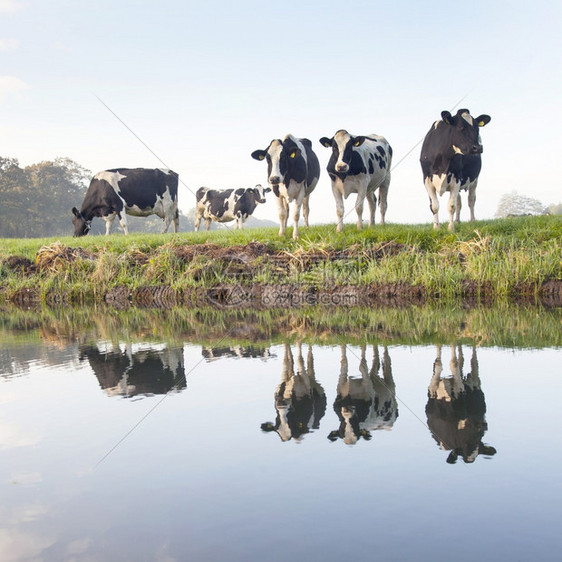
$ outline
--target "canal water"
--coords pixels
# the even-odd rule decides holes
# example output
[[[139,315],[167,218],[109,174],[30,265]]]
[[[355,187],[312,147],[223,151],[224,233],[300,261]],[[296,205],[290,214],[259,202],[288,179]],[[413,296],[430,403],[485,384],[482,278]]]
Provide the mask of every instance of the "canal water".
[[[487,323],[460,310],[457,334],[424,328],[423,333],[405,333],[404,325],[382,326],[380,321],[341,331],[303,317],[284,319],[275,327],[262,318],[246,320],[264,324],[243,332],[244,319],[221,319],[215,315],[190,317],[150,312],[150,317],[110,315],[101,310],[87,316],[18,311],[2,313],[0,351],[0,560],[88,561],[407,560],[554,560],[560,559],[562,506],[560,406],[562,397],[560,312],[540,309]],[[412,331],[420,330],[413,313]]]

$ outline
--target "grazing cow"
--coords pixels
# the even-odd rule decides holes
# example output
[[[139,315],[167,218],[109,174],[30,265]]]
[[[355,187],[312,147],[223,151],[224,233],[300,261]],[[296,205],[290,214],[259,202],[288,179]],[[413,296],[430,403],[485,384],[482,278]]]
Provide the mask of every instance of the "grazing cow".
[[[195,231],[198,231],[201,219],[204,219],[206,223],[206,230],[210,229],[211,220],[221,223],[228,222],[236,219],[236,228],[241,229],[243,224],[254,211],[258,204],[266,202],[265,197],[265,193],[270,192],[269,188],[264,188],[259,184],[252,188],[245,188],[222,190],[216,190],[204,187],[197,190],[196,197]]]
[[[143,217],[155,214],[164,220],[163,232],[167,232],[170,222],[174,222],[174,232],[178,231],[179,222],[177,193],[178,189],[178,174],[170,170],[136,168],[132,169],[121,168],[98,172],[91,181],[80,211],[75,206],[72,210],[74,215],[73,222],[75,230],[74,236],[85,236],[90,230],[93,217],[102,217],[106,222],[106,235],[108,234],[113,220],[117,216],[125,234],[128,234],[126,214]]]
[[[277,199],[280,224],[279,235],[285,235],[289,211],[289,204],[294,200],[293,217],[294,225],[293,238],[298,239],[298,224],[300,217],[301,205],[305,224],[308,228],[309,204],[309,196],[317,184],[320,172],[319,161],[312,149],[312,142],[306,138],[298,139],[289,134],[283,140],[273,139],[267,149],[254,151],[251,155],[256,160],[267,160],[268,168],[268,181]]]
[[[277,432],[283,442],[292,438],[298,441],[312,429],[318,429],[321,418],[325,415],[326,405],[325,391],[315,378],[312,350],[309,345],[306,368],[305,366],[300,341],[296,345],[297,350],[296,371],[293,356],[289,344],[284,343],[284,354],[282,367],[281,382],[275,393],[275,407],[277,414],[275,424],[271,422],[266,422],[261,425],[262,432]]]
[[[332,182],[332,190],[336,202],[337,222],[337,231],[341,232],[343,228],[344,206],[344,200],[352,193],[357,193],[357,198],[355,207],[357,214],[357,228],[361,230],[363,225],[362,218],[364,201],[366,197],[370,210],[369,225],[373,225],[376,206],[376,198],[375,191],[379,189],[379,204],[381,220],[381,224],[384,224],[387,205],[387,197],[391,176],[390,170],[392,157],[392,148],[384,137],[376,135],[362,136],[353,136],[344,130],[338,130],[332,138],[322,137],[319,142],[326,148],[332,148],[332,152],[327,168],[328,173]]]
[[[347,444],[354,444],[362,437],[367,440],[371,439],[371,431],[383,429],[390,430],[398,416],[398,409],[395,394],[395,385],[392,374],[391,363],[387,348],[384,347],[382,367],[383,378],[379,377],[380,363],[378,348],[374,345],[374,355],[371,371],[368,372],[365,345],[361,346],[361,356],[359,368],[361,378],[350,377],[348,373],[348,364],[345,345],[341,345],[341,367],[334,409],[340,421],[340,427],[329,434],[328,439],[335,442],[339,437]]]
[[[473,463],[479,454],[490,456],[496,454],[496,449],[481,442],[487,428],[485,418],[486,408],[485,399],[481,386],[476,349],[472,348],[471,371],[465,379],[462,373],[464,360],[461,345],[458,346],[458,357],[456,348],[452,344],[450,366],[452,377],[442,377],[441,346],[437,346],[437,355],[433,368],[433,374],[428,391],[428,399],[426,410],[428,425],[433,437],[441,449],[451,451],[447,459],[447,463],[454,464],[460,455],[466,463]]]
[[[121,396],[129,398],[140,395],[165,394],[171,391],[180,391],[186,388],[186,379],[184,367],[183,347],[168,347],[164,345],[142,344],[125,344],[118,346],[98,345],[83,346],[80,351],[80,361],[86,358],[94,372],[102,389],[110,396]]]
[[[481,154],[483,150],[479,133],[479,129],[489,123],[491,119],[488,115],[481,115],[475,119],[470,114],[468,109],[460,109],[454,117],[447,111],[441,112],[442,120],[435,122],[425,137],[422,147],[420,159],[425,186],[430,199],[430,208],[433,214],[433,227],[439,229],[439,201],[437,195],[442,196],[447,191],[451,192],[448,203],[449,219],[448,229],[454,232],[454,220],[456,214],[456,222],[460,223],[460,190],[468,190],[468,202],[470,210],[470,221],[474,220],[475,193],[481,166]]]

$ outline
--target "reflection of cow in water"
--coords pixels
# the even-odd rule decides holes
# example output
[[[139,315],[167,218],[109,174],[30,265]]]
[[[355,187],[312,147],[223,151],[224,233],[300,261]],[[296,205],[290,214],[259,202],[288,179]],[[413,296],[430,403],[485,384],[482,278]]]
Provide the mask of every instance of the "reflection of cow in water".
[[[275,408],[277,412],[275,424],[268,422],[262,424],[261,429],[267,432],[276,431],[284,442],[292,438],[298,440],[312,429],[318,429],[321,418],[324,416],[326,408],[326,399],[324,390],[315,378],[312,350],[309,345],[306,368],[305,367],[300,341],[296,345],[296,371],[292,352],[288,343],[284,343],[284,353],[282,366],[281,381],[275,392]]]
[[[454,464],[460,455],[466,463],[472,463],[479,454],[492,456],[496,453],[496,449],[481,442],[487,427],[485,420],[486,404],[480,381],[476,350],[473,346],[471,362],[471,371],[464,379],[463,374],[463,365],[464,359],[461,346],[458,346],[458,358],[456,346],[452,345],[450,367],[452,377],[442,377],[441,346],[437,346],[437,355],[433,368],[433,375],[428,391],[428,401],[426,408],[428,426],[434,438],[442,449],[451,451],[447,459],[447,463]]]
[[[147,345],[128,344],[117,347],[111,346],[89,346],[81,348],[80,355],[80,360],[87,359],[97,378],[101,387],[110,396],[117,395],[128,397],[139,395],[164,394],[172,390],[180,390],[186,387],[186,382],[182,347],[175,348],[162,345]]]
[[[202,356],[208,361],[213,361],[222,358],[259,358],[266,360],[271,357],[269,348],[251,345],[249,346],[234,346],[212,347],[202,347]]]
[[[398,416],[398,410],[395,395],[395,385],[392,375],[391,361],[386,346],[384,347],[382,365],[382,378],[378,376],[381,365],[377,346],[374,346],[374,354],[372,366],[369,373],[366,358],[366,347],[361,345],[361,355],[359,367],[360,378],[350,377],[348,373],[348,364],[346,350],[346,345],[341,345],[341,367],[334,409],[340,421],[340,428],[329,433],[328,438],[332,441],[342,438],[346,444],[354,444],[362,437],[367,440],[371,438],[371,431],[391,428]]]

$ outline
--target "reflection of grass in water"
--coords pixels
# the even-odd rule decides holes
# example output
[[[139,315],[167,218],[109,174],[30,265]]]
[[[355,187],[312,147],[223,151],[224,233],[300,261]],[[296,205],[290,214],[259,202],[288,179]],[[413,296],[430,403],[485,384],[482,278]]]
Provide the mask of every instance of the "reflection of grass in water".
[[[470,308],[421,307],[413,306],[401,308],[361,308],[324,310],[317,307],[297,310],[272,310],[260,311],[174,308],[169,310],[143,309],[134,308],[122,311],[101,307],[28,310],[4,309],[0,315],[0,336],[3,346],[32,341],[69,342],[90,343],[98,340],[136,342],[142,341],[165,342],[171,345],[180,345],[187,342],[203,345],[247,345],[258,342],[271,343],[300,339],[317,344],[360,343],[375,343],[412,345],[463,342],[486,346],[527,348],[562,347],[562,309],[546,309],[532,306],[518,307],[508,306]]]

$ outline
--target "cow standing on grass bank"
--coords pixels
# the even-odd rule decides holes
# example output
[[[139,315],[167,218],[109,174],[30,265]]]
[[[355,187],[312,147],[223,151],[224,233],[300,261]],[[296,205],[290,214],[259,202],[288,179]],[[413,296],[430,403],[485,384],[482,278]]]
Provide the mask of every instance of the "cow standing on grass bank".
[[[430,199],[430,208],[433,214],[433,227],[439,229],[439,201],[437,195],[442,196],[447,191],[451,192],[448,203],[449,219],[448,231],[454,231],[454,219],[459,224],[461,207],[460,190],[468,190],[468,202],[470,210],[470,221],[474,220],[475,193],[481,166],[481,155],[483,151],[479,130],[492,120],[487,114],[473,119],[468,109],[460,109],[454,117],[447,111],[441,112],[442,120],[435,122],[427,134],[422,145],[420,160],[423,173],[424,183]]]
[[[196,194],[196,208],[194,230],[198,231],[201,219],[204,219],[206,223],[206,230],[210,229],[211,220],[220,223],[229,222],[236,219],[236,228],[241,229],[243,224],[254,211],[258,204],[266,202],[264,194],[272,190],[265,188],[258,184],[253,188],[245,188],[222,190],[215,190],[205,187],[201,187]]]
[[[268,164],[268,181],[277,199],[280,223],[279,235],[285,235],[289,211],[289,204],[294,201],[293,216],[294,225],[293,238],[298,239],[298,224],[302,205],[305,224],[308,228],[309,204],[309,197],[318,182],[320,170],[319,161],[312,149],[312,142],[306,138],[298,139],[289,134],[282,140],[275,138],[265,150],[256,150],[251,154],[252,158],[260,161],[266,159]]]
[[[73,211],[74,236],[85,236],[90,230],[93,217],[102,217],[106,222],[106,236],[109,232],[112,223],[117,215],[124,234],[128,234],[126,215],[145,217],[155,214],[163,219],[164,223],[162,232],[166,232],[172,220],[174,225],[174,232],[178,231],[179,222],[178,207],[178,174],[170,170],[136,168],[136,169],[119,168],[100,172],[92,178],[80,211],[74,206]]]
[[[390,171],[392,156],[392,148],[384,137],[376,135],[362,136],[353,136],[344,130],[338,130],[332,138],[322,137],[319,142],[325,147],[332,148],[332,154],[328,164],[327,170],[332,182],[332,191],[336,201],[337,215],[337,233],[343,230],[344,200],[352,193],[357,193],[356,207],[357,217],[357,229],[363,229],[362,216],[365,197],[370,207],[369,225],[373,225],[376,206],[375,190],[379,189],[379,201],[381,224],[384,224],[387,205],[387,197],[391,176]]]

